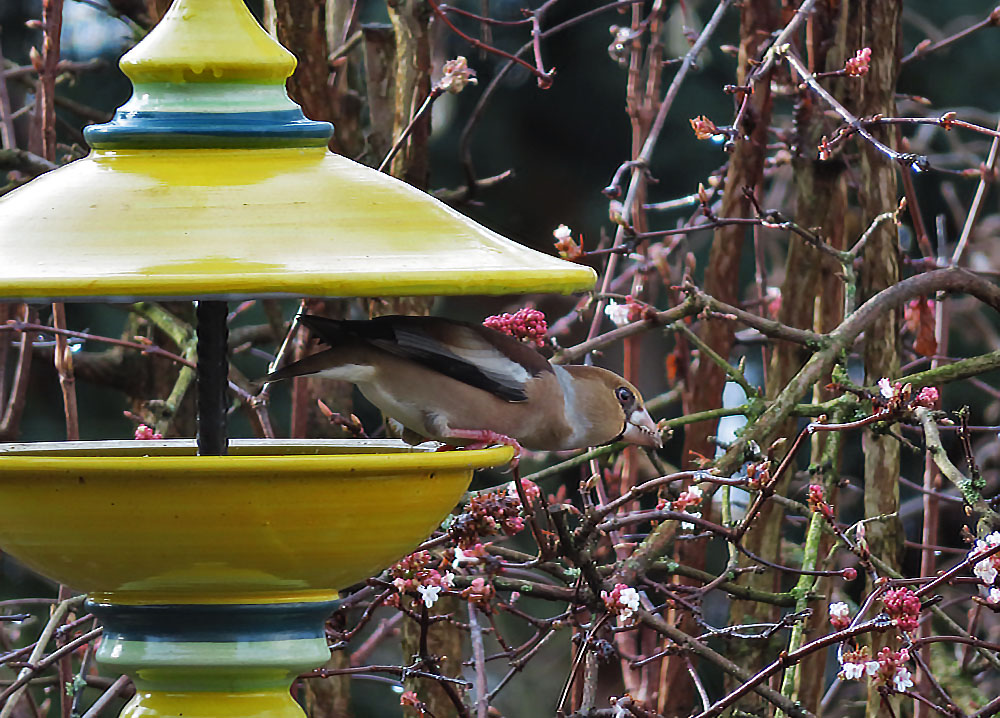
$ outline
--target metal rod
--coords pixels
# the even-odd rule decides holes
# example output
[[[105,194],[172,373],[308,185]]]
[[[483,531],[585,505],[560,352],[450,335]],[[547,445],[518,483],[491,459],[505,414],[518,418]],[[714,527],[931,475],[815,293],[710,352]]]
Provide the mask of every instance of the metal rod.
[[[228,308],[225,301],[198,301],[197,306],[197,412],[198,418],[197,443],[199,455],[226,455],[228,446],[226,423],[228,403],[227,399],[229,363],[227,354],[228,334],[227,318]]]

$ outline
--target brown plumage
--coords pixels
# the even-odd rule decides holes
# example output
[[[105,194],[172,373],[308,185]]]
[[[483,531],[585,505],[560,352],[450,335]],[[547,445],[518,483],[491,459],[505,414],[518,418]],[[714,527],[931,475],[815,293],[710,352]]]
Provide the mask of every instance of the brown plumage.
[[[451,444],[488,443],[510,437],[525,448],[536,450],[564,450],[603,444],[618,440],[654,447],[661,446],[660,435],[644,407],[640,393],[629,382],[609,371],[597,367],[552,365],[534,349],[505,334],[483,326],[430,317],[387,316],[368,321],[335,320],[304,314],[299,320],[332,348],[304,358],[263,378],[264,383],[309,374],[354,382],[369,401],[416,435]]]

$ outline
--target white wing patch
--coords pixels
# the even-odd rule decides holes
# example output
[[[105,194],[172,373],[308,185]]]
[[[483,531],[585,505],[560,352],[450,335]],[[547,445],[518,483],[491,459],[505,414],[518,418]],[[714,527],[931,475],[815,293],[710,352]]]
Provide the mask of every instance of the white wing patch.
[[[442,356],[453,356],[471,365],[485,376],[499,384],[521,390],[532,376],[529,370],[517,362],[510,359],[472,331],[464,330],[457,334],[468,341],[457,344],[451,344],[446,347],[436,340],[420,333],[397,330],[397,340],[401,346],[409,347]]]
[[[531,377],[530,372],[519,363],[508,358],[492,347],[480,349],[461,347],[452,347],[453,353],[465,361],[476,366],[481,372],[499,383],[507,385],[514,384],[523,387]]]

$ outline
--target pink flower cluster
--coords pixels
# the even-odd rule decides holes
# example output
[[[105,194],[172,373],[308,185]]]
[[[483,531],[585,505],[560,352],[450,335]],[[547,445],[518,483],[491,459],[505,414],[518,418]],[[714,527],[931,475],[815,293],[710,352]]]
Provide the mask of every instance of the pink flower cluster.
[[[677,499],[672,502],[671,507],[673,511],[686,511],[690,507],[701,505],[703,498],[703,493],[700,487],[695,484],[693,484],[681,493]]]
[[[921,389],[913,401],[915,405],[924,407],[930,409],[937,409],[940,405],[940,397],[938,389],[932,386],[926,386]]]
[[[601,591],[601,597],[609,613],[619,616],[621,622],[628,622],[639,609],[640,599],[637,590],[619,582],[610,593],[606,591]]]
[[[838,677],[845,680],[859,680],[866,676],[870,678],[878,685],[885,685],[897,692],[901,692],[914,685],[911,673],[905,664],[909,659],[909,654],[905,648],[897,652],[885,646],[879,653],[876,660],[869,660],[867,646],[852,652],[845,652],[841,657],[841,670]]]
[[[477,577],[473,579],[468,587],[461,591],[461,595],[465,600],[473,602],[485,609],[489,607],[489,602],[495,595],[495,588],[483,577]]]
[[[829,521],[835,520],[835,514],[833,509],[825,500],[825,494],[822,485],[813,484],[809,486],[808,495],[808,502],[811,510],[815,513],[820,513],[823,517]]]
[[[883,597],[883,602],[887,614],[901,630],[908,632],[914,631],[918,627],[921,604],[919,597],[910,589],[906,587],[888,590]]]
[[[480,536],[496,535],[501,533],[511,536],[523,530],[525,526],[521,502],[515,487],[511,485],[504,489],[500,489],[475,496],[469,502],[464,512],[452,520],[448,529],[461,548],[466,549],[476,545]],[[526,494],[530,501],[536,501],[540,495],[540,490],[533,482],[521,480]]]
[[[144,424],[140,424],[135,430],[134,438],[137,440],[146,440],[163,439],[162,435],[159,433],[154,433],[152,428]]]
[[[694,483],[680,494],[676,500],[669,501],[665,498],[661,498],[657,501],[656,510],[664,510],[669,506],[670,510],[679,512],[683,512],[695,517],[700,517],[702,512],[690,508],[700,505],[703,499],[703,493],[701,488]],[[696,525],[689,521],[681,520],[681,527],[685,529],[693,529]]]
[[[541,496],[540,489],[536,483],[528,479],[521,479],[521,486],[525,493],[526,498],[533,504],[539,501]],[[512,480],[508,485],[508,495],[519,498],[516,486]]]
[[[433,558],[428,551],[418,551],[402,559],[389,570],[393,578],[392,584],[400,594],[409,593],[417,593],[427,608],[432,607],[437,601],[442,591],[447,591],[454,583],[454,574],[449,571],[443,575],[436,569],[428,567]]]
[[[847,75],[853,77],[859,77],[867,74],[870,68],[870,63],[872,51],[870,47],[864,47],[857,52],[855,56],[847,60],[845,64],[845,70]]]
[[[488,317],[484,320],[483,325],[522,340],[531,342],[540,347],[544,346],[544,341],[548,328],[544,313],[535,309],[526,307],[518,310],[513,314],[505,313]]]
[[[834,629],[839,631],[848,628],[851,623],[850,609],[847,603],[843,602],[830,603],[829,610],[829,618],[831,625]]]
[[[911,673],[905,664],[909,659],[909,652],[904,648],[899,651],[894,651],[888,647],[884,647],[877,654],[878,670],[873,679],[877,684],[883,684],[900,693],[914,685]]]
[[[899,382],[892,382],[887,378],[883,377],[878,382],[878,395],[874,398],[877,404],[893,410],[901,409],[904,405],[911,409],[919,406],[931,409],[937,409],[940,405],[940,394],[938,388],[931,386],[924,387],[913,397],[913,386],[908,383],[904,385]]]
[[[427,706],[422,702],[414,691],[406,691],[400,695],[400,705],[406,707],[406,706],[414,708],[421,717],[428,715],[427,710]]]

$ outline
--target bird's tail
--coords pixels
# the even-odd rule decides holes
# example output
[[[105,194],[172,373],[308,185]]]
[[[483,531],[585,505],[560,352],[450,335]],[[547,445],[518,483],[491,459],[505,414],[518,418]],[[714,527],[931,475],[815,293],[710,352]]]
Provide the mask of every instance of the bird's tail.
[[[268,383],[275,382],[299,376],[313,374],[328,368],[315,358],[320,355],[314,354],[297,361],[293,362],[277,370],[266,375],[255,381],[256,384],[261,385]]]
[[[340,344],[351,332],[350,327],[357,323],[350,320],[335,319],[309,314],[299,314],[298,319],[299,323],[306,327],[316,336],[329,345]]]
[[[299,314],[298,321],[324,343],[333,348],[303,358],[258,379],[254,384],[261,385],[305,375],[327,372],[337,366],[339,360],[349,363],[355,356],[360,340],[364,341],[359,330],[372,323],[355,321],[347,319],[331,319],[310,314]],[[351,376],[330,378],[342,378],[347,381],[355,381]]]
[[[328,318],[314,315],[303,314],[298,316],[298,321],[324,342],[333,347],[343,344],[354,337],[351,328],[356,322]],[[283,367],[259,379],[254,383],[259,385],[284,380],[298,376],[314,374],[331,368],[329,351],[311,355]]]

